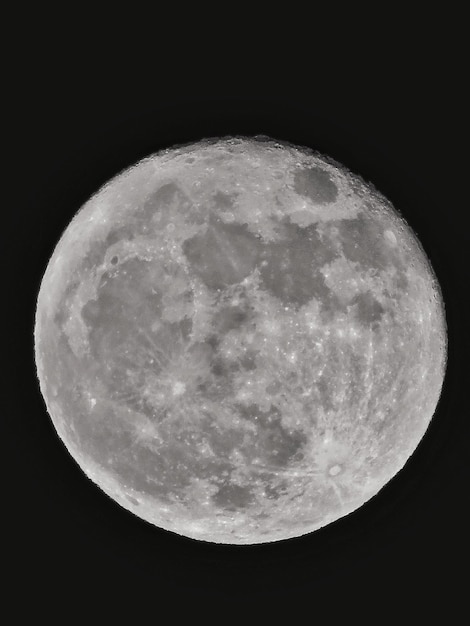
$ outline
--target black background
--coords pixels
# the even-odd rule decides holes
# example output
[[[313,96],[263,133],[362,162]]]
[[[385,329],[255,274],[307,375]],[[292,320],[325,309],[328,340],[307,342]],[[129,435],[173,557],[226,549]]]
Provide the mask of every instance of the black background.
[[[393,27],[384,17],[360,31],[343,21],[343,30],[329,30],[324,43],[318,40],[319,23],[305,38],[283,25],[274,31],[254,23],[229,33],[221,24],[188,34],[172,21],[138,35],[143,19],[115,33],[109,24],[74,29],[68,17],[57,27],[37,28],[31,15],[26,30],[17,24],[7,63],[3,145],[9,162],[2,234],[4,310],[11,319],[3,326],[4,376],[2,431],[4,548],[2,566],[7,576],[6,596],[19,611],[64,606],[74,611],[100,600],[107,609],[146,611],[151,619],[161,619],[163,607],[169,606],[175,622],[184,606],[200,607],[221,622],[240,606],[249,622],[254,607],[276,609],[308,606],[307,620],[325,613],[334,624],[340,616],[383,617],[413,604],[420,611],[462,609],[468,572],[469,424],[467,402],[469,333],[468,135],[465,128],[464,69],[456,16],[446,14],[430,22],[421,17],[409,24],[409,15]],[[221,546],[193,541],[152,527],[120,508],[86,478],[55,435],[36,381],[32,337],[36,299],[42,275],[55,245],[75,212],[109,178],[153,151],[206,137],[262,134],[322,151],[373,183],[401,211],[420,238],[443,288],[449,335],[449,360],[442,398],[428,432],[405,468],[375,498],[351,515],[315,533],[293,540],[258,546]]]

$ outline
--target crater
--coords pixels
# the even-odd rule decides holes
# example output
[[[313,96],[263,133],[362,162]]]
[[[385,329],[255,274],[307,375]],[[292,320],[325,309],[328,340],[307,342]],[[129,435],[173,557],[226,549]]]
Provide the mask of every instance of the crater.
[[[126,497],[129,502],[135,506],[139,506],[140,504],[138,500],[132,496],[127,494]]]
[[[341,466],[336,464],[336,465],[331,466],[328,471],[329,475],[334,476],[338,475],[342,471],[342,467]]]
[[[318,167],[311,167],[313,168],[303,169],[294,173],[294,189],[300,195],[306,197],[316,204],[327,204],[333,202],[337,198],[338,190],[335,184],[332,180],[328,172]]]

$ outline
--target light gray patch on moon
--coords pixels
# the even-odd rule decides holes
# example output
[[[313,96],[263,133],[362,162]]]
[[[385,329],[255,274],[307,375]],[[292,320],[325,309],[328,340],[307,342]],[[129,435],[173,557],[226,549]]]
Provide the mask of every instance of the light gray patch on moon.
[[[389,204],[363,182],[306,150],[273,142],[239,138],[203,142],[158,154],[119,176],[95,196],[74,219],[57,246],[41,284],[36,315],[35,347],[41,391],[58,434],[87,475],[121,505],[157,526],[197,539],[236,544],[276,541],[311,532],[361,506],[400,470],[423,436],[437,404],[445,368],[446,342],[442,299],[424,252]]]

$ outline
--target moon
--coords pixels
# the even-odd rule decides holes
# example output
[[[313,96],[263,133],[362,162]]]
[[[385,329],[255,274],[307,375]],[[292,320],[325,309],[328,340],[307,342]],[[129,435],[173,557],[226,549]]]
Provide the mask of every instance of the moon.
[[[214,138],[161,151],[137,163],[111,180],[79,210],[61,237],[46,268],[38,293],[34,332],[37,375],[47,410],[61,440],[86,475],[119,505],[157,527],[197,540],[229,544],[255,544],[284,540],[312,532],[356,510],[378,492],[401,470],[428,428],[441,393],[446,364],[447,340],[444,305],[436,275],[415,234],[392,204],[372,186],[331,159],[308,149],[261,136]]]

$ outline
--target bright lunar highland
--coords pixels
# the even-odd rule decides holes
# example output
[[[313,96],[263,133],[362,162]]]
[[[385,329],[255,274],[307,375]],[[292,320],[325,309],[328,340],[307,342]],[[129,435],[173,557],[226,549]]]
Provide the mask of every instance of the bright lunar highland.
[[[403,466],[420,442],[435,412],[445,373],[447,345],[444,309],[440,289],[428,259],[412,230],[387,199],[344,167],[308,149],[259,137],[211,139],[162,151],[136,164],[109,182],[78,211],[55,248],[39,289],[35,323],[35,352],[40,388],[57,433],[84,473],[121,506],[154,525],[191,538],[217,543],[252,544],[281,540],[307,534],[355,510],[377,493]]]

